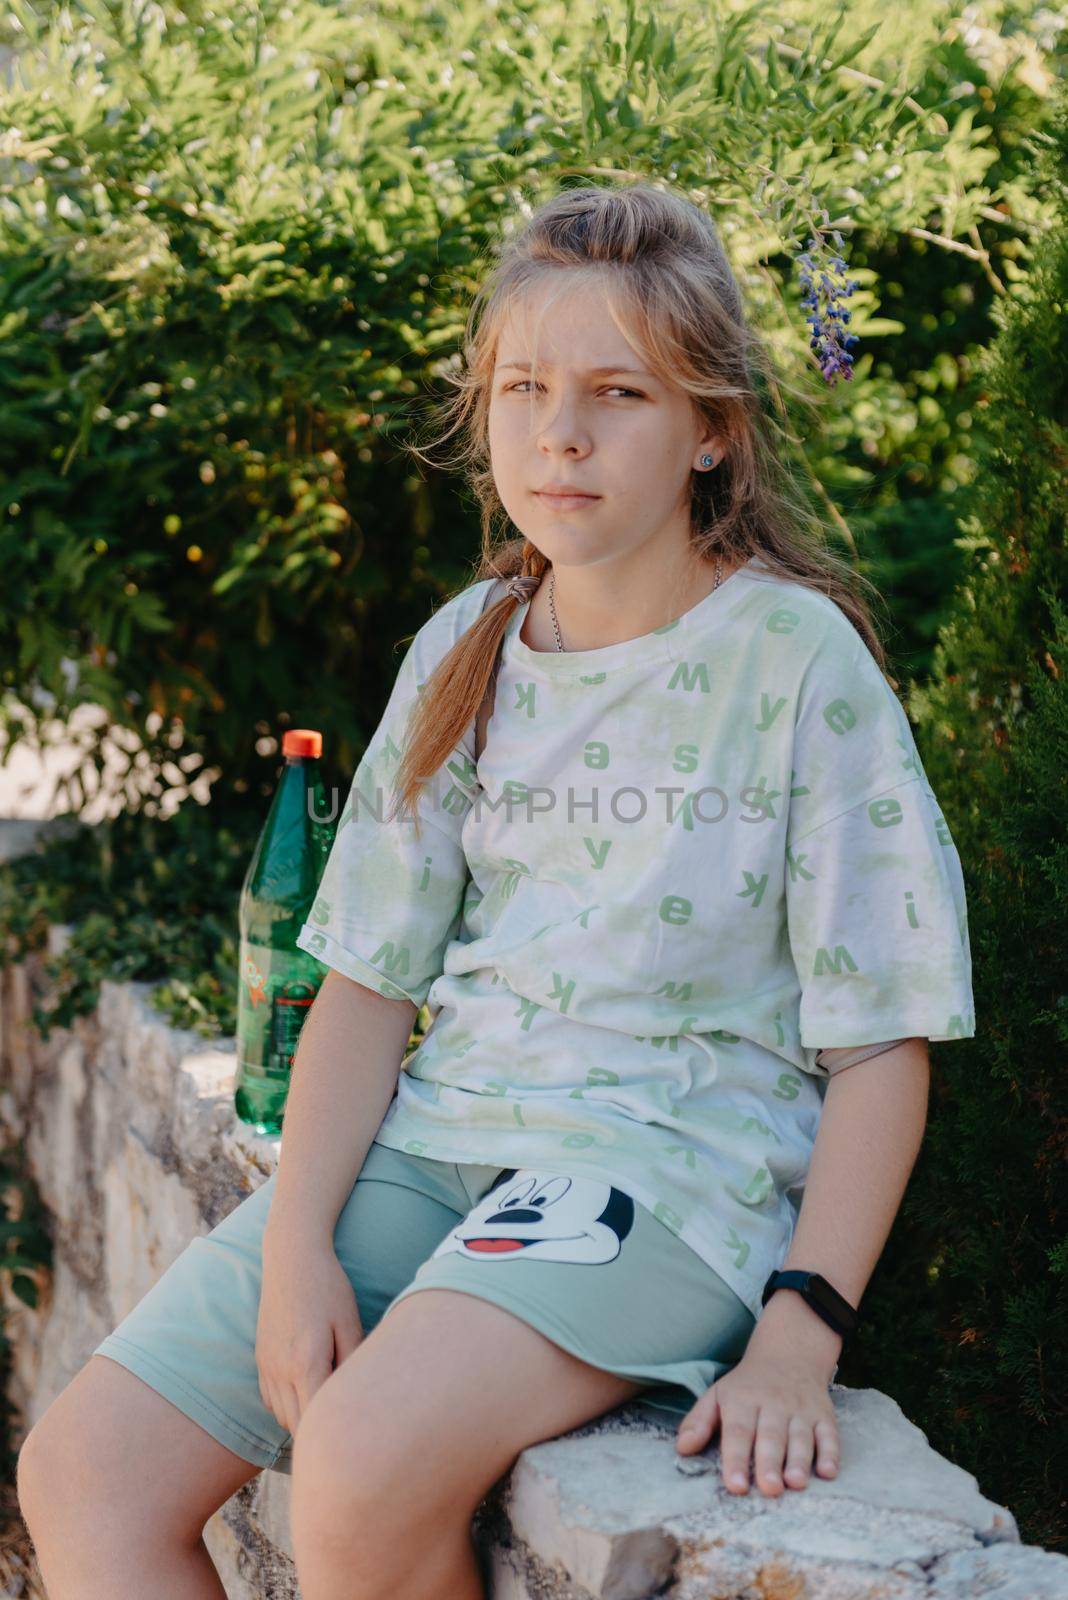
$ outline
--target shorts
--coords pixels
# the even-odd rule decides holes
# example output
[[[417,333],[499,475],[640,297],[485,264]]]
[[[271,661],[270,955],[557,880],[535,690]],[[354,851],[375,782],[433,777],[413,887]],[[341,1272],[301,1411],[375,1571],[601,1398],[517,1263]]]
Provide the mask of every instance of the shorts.
[[[675,1423],[743,1354],[756,1318],[726,1282],[664,1224],[614,1186],[591,1177],[436,1160],[373,1143],[335,1225],[334,1250],[351,1283],[365,1335],[403,1296],[428,1288],[450,1288],[488,1300],[515,1314],[574,1356],[645,1386],[635,1400]],[[196,1237],[95,1352],[125,1366],[239,1456],[260,1467],[291,1474],[293,1438],[262,1402],[254,1351],[261,1279],[261,1241],[277,1175],[273,1174],[206,1235]]]

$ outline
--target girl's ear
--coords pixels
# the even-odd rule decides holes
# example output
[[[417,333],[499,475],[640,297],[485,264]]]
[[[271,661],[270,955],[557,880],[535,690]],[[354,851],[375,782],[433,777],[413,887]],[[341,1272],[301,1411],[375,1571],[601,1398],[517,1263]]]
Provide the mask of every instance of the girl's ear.
[[[712,459],[712,468],[706,468],[702,466],[702,470],[713,470],[720,465],[726,454],[726,441],[718,436],[710,436],[702,442],[699,452],[699,460],[708,454]]]

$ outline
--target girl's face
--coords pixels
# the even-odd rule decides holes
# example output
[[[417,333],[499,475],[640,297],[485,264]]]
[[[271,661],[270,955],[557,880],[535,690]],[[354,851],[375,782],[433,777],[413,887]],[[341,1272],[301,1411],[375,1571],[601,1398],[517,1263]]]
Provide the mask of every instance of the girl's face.
[[[504,321],[497,348],[488,415],[489,449],[497,493],[512,522],[554,566],[585,565],[637,555],[642,547],[668,540],[681,551],[689,543],[691,474],[707,451],[717,466],[724,452],[720,439],[707,433],[688,395],[648,373],[614,323],[597,288],[582,285],[543,306],[544,295]],[[576,503],[548,498],[541,490],[554,481],[575,484],[593,497]],[[539,357],[536,383],[529,369],[534,353]],[[536,325],[536,345],[527,342]]]

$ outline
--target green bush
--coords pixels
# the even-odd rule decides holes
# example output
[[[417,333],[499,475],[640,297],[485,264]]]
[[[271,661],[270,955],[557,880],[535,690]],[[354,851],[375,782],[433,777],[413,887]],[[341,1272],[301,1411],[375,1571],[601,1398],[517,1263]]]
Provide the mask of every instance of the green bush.
[[[0,151],[0,537],[6,581],[0,594],[0,688],[0,722],[13,741],[86,700],[135,732],[151,756],[152,783],[128,774],[127,806],[152,811],[202,770],[234,793],[266,798],[282,727],[322,727],[328,782],[351,775],[397,670],[399,644],[467,574],[476,542],[472,513],[450,483],[422,477],[403,450],[422,401],[456,353],[468,299],[508,211],[561,182],[658,174],[706,203],[722,225],[756,319],[814,391],[793,256],[824,215],[859,244],[861,291],[852,300],[860,382],[824,394],[825,436],[795,415],[799,455],[831,517],[834,492],[857,511],[876,475],[899,475],[906,438],[915,456],[948,426],[937,402],[930,417],[907,395],[910,375],[872,357],[910,323],[881,317],[877,272],[894,243],[932,255],[984,231],[1003,279],[1040,214],[1017,125],[1045,117],[1040,72],[1003,71],[1004,118],[983,94],[989,75],[942,11],[917,8],[911,94],[898,86],[900,39],[871,0],[830,16],[812,0],[771,17],[761,5],[706,21],[695,7],[668,3],[652,17],[610,0],[582,21],[561,0],[535,0],[494,11],[473,0],[434,10],[406,0],[379,12],[348,0],[238,0],[224,16],[209,5],[145,7],[132,0],[40,8],[18,0],[5,15],[18,71],[0,91],[5,132]],[[951,575],[948,519],[927,508],[930,548],[903,552],[926,580],[928,613]],[[945,280],[985,305],[992,295],[982,262],[955,251]],[[96,784],[98,745],[67,792],[76,811]],[[953,366],[953,324],[924,348],[924,364]],[[935,499],[946,488],[932,468],[924,481]]]
[[[0,867],[0,926],[6,936],[7,960],[22,960],[30,951],[44,951],[49,926],[69,925],[72,936],[62,953],[46,959],[44,996],[35,1001],[31,1020],[45,1039],[53,1027],[65,1027],[98,1004],[100,980],[153,982],[153,1004],[173,1023],[208,1037],[235,1032],[238,960],[238,899],[259,828],[246,807],[225,816],[220,806],[185,805],[167,821],[134,812],[48,840],[43,847]]]
[[[216,801],[207,807],[188,803],[166,820],[134,811],[92,826],[64,827],[25,855],[0,865],[0,946],[7,962],[21,961],[34,951],[43,958],[43,994],[33,1004],[31,1022],[45,1040],[54,1027],[67,1027],[98,1004],[101,980],[150,983],[149,1003],[174,1026],[211,1038],[236,1034],[240,891],[265,817],[240,804],[229,811]],[[48,930],[67,926],[70,934],[59,954],[47,955]],[[417,1042],[429,1024],[430,1012],[424,1005],[414,1019],[412,1042]]]
[[[943,1452],[976,1474],[984,1493],[1011,1506],[1027,1540],[1063,1550],[1068,1479],[1068,1183],[1068,608],[1068,547],[1065,488],[1068,472],[1068,103],[1062,100],[1047,169],[1059,210],[1020,295],[997,311],[998,335],[981,364],[988,446],[962,520],[970,574],[940,635],[932,679],[910,697],[924,764],[952,826],[966,874],[978,1026],[975,1039],[934,1046],[929,1129],[893,1234],[868,1290],[869,1325],[842,1371],[843,1381],[888,1388]]]

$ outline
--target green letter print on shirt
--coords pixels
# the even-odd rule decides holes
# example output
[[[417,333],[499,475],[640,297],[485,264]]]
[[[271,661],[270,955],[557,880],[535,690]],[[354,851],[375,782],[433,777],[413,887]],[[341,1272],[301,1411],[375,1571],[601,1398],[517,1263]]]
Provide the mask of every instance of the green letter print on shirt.
[[[900,802],[892,798],[884,798],[872,801],[868,807],[868,815],[873,824],[878,827],[890,827],[902,823],[904,816],[904,812]]]
[[[373,965],[383,957],[386,965],[393,971],[396,967],[399,959],[395,954],[393,944],[387,941],[372,956],[370,964]],[[384,997],[404,1000],[409,998],[405,991],[386,978],[381,977],[378,986]],[[307,942],[307,951],[320,958],[326,950],[326,939],[322,934],[315,932],[309,935]],[[407,951],[402,948],[405,963],[401,970],[407,973]]]
[[[829,727],[837,734],[841,735],[856,726],[857,720],[856,714],[848,701],[840,698],[832,702],[824,709],[823,716]]]
[[[779,1075],[776,1086],[771,1092],[775,1098],[791,1101],[796,1100],[801,1091],[802,1085],[801,1080],[793,1074],[784,1072]]]
[[[504,865],[508,870],[498,878],[493,887],[498,892],[501,899],[509,899],[515,894],[522,876],[533,877],[530,866],[517,858],[504,858]]]
[[[658,1200],[653,1207],[653,1215],[674,1233],[679,1234],[684,1224],[683,1218],[662,1200]]]
[[[603,871],[613,840],[604,840],[597,844],[588,836],[583,836],[583,843],[590,857],[593,870]]]
[[[755,879],[752,873],[743,868],[742,873],[747,888],[738,892],[737,898],[747,898],[753,895],[752,908],[754,909],[760,906],[769,878],[769,873],[762,874],[759,879]]]
[[[770,1173],[766,1166],[761,1166],[753,1175],[748,1185],[739,1197],[745,1205],[759,1206],[766,1201],[774,1186]]]
[[[917,752],[902,738],[898,737],[896,741],[901,748],[906,751],[906,757],[901,763],[902,769],[912,771],[915,776],[922,778],[924,776],[917,758]]]
[[[801,879],[814,880],[816,875],[802,864],[807,860],[809,853],[803,853],[795,854],[788,845],[786,851],[786,859],[791,881],[796,882]]]
[[[831,975],[840,976],[844,968],[855,974],[859,969],[857,964],[845,946],[840,944],[835,947],[833,956],[826,947],[817,947],[812,976]]]
[[[667,980],[655,991],[655,995],[663,995],[670,999],[677,999],[681,1004],[690,1000],[692,996],[692,980],[687,980],[683,982],[677,982],[673,980]]]
[[[734,1228],[730,1227],[723,1237],[723,1242],[729,1250],[735,1253],[735,1267],[739,1270],[744,1267],[750,1253],[749,1243],[740,1237]]]
[[[767,788],[768,779],[762,775],[758,783],[743,789],[740,795],[741,802],[746,808],[756,810],[760,813],[759,817],[744,819],[748,824],[766,820],[776,820],[778,815],[773,802],[782,797],[782,790]]]
[[[608,1086],[618,1085],[620,1081],[619,1075],[607,1068],[593,1067],[587,1073],[585,1087]],[[583,1099],[584,1095],[584,1086],[578,1086],[570,1091],[569,1098]]]
[[[693,912],[693,904],[687,899],[675,894],[670,894],[663,897],[658,908],[658,915],[660,920],[670,925],[685,926],[691,919]]]
[[[689,692],[696,688],[705,694],[711,693],[707,663],[702,661],[691,665],[684,662],[678,663],[667,685],[668,689],[673,689],[681,682],[684,688]]]
[[[556,1009],[562,1014],[566,1014],[576,986],[576,979],[570,979],[565,983],[558,972],[552,971],[553,987],[548,995],[548,1000],[560,999],[561,1003]]]
[[[518,683],[515,685],[516,691],[516,700],[514,710],[519,711],[526,710],[528,719],[534,719],[536,715],[536,683]]]
[[[765,732],[770,730],[781,712],[788,702],[786,696],[781,696],[772,704],[770,695],[766,692],[761,693],[761,718],[755,725],[758,732]]]

